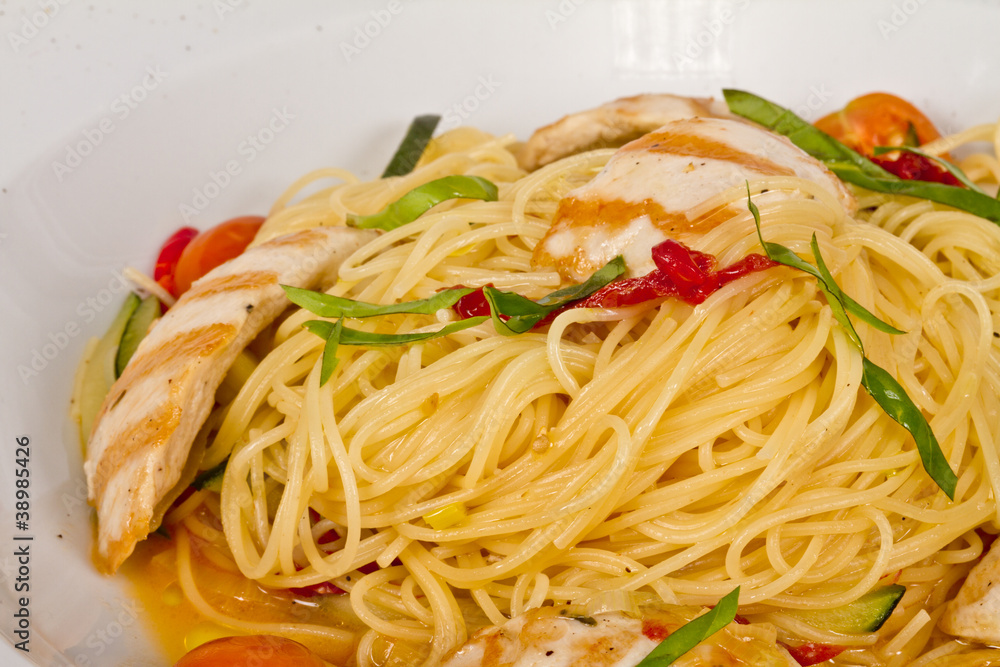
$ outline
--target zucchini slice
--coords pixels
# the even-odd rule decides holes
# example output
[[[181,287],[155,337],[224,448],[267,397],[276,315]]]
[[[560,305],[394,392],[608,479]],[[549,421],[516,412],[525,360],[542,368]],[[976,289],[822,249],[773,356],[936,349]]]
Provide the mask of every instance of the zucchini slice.
[[[123,331],[117,351],[115,366],[116,378],[120,377],[125,367],[137,348],[140,342],[146,335],[150,325],[160,314],[160,301],[154,296],[148,296],[140,302],[133,312]]]
[[[87,361],[80,389],[80,429],[82,442],[86,445],[92,430],[94,422],[104,400],[117,376],[116,369],[116,361],[121,340],[127,324],[140,304],[140,298],[134,293],[130,293],[108,330],[100,339],[93,353]]]
[[[822,610],[785,610],[786,614],[816,627],[844,634],[861,634],[878,631],[895,608],[905,592],[905,586],[894,584],[874,589],[853,602],[841,607]]]

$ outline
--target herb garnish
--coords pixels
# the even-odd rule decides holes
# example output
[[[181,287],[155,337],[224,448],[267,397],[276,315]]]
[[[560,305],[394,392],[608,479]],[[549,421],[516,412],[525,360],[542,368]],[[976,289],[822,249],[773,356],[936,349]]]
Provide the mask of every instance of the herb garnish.
[[[907,152],[924,158],[938,165],[953,176],[967,188],[982,193],[982,190],[973,182],[968,177],[961,169],[947,160],[941,158],[921,150],[915,146],[907,145],[900,146],[875,146],[872,151],[873,156],[879,156],[898,151]]]
[[[527,332],[546,317],[557,310],[591,295],[623,274],[626,268],[623,256],[616,256],[603,267],[590,276],[584,283],[567,287],[553,292],[535,301],[514,293],[501,291],[491,286],[484,287],[483,292],[490,306],[491,315],[497,332],[506,335],[514,335]]]
[[[413,314],[433,314],[441,309],[453,306],[461,297],[473,292],[475,288],[458,288],[443,290],[426,299],[387,305],[372,304],[347,298],[289,286],[282,286],[290,300],[297,305],[317,315],[330,318],[347,317],[360,318],[400,313]]]
[[[723,93],[730,110],[790,139],[795,145],[822,162],[842,180],[879,192],[904,195],[921,198],[952,206],[1000,224],[1000,202],[978,190],[925,181],[901,179],[802,119],[789,110],[748,92],[726,88]],[[893,147],[893,150],[906,150],[906,147]]]
[[[411,190],[379,212],[365,216],[353,214],[348,215],[346,221],[349,226],[368,229],[380,229],[386,231],[398,228],[415,220],[432,207],[444,201],[457,198],[476,199],[487,201],[496,201],[498,197],[497,185],[488,180],[479,176],[450,175],[426,183]]]
[[[740,587],[738,587],[722,598],[714,608],[677,629],[657,645],[636,667],[665,667],[734,620],[737,612]]]
[[[400,145],[382,174],[381,178],[405,175],[412,171],[423,154],[441,118],[441,115],[422,115],[414,118],[409,127]]]
[[[321,364],[320,386],[328,381],[337,365],[336,351],[339,344],[361,346],[384,346],[408,344],[442,337],[477,325],[488,320],[486,316],[462,319],[448,324],[442,328],[434,331],[399,334],[383,334],[363,331],[344,327],[340,318],[335,323],[319,320],[306,321],[303,326],[326,341]]]
[[[933,481],[943,490],[950,499],[954,499],[957,477],[949,465],[931,428],[920,410],[909,397],[902,386],[886,371],[868,359],[861,341],[848,315],[852,314],[880,331],[892,334],[904,333],[881,320],[848,296],[839,288],[823,261],[815,234],[813,234],[810,246],[817,265],[813,267],[785,246],[764,241],[761,231],[759,209],[750,199],[749,183],[747,189],[748,207],[753,216],[759,240],[769,258],[781,264],[801,270],[817,278],[819,287],[824,294],[836,320],[846,332],[850,340],[861,353],[863,366],[862,385],[887,415],[907,429],[914,438],[924,468]]]
[[[508,336],[526,332],[553,312],[585,298],[619,277],[626,270],[622,256],[617,256],[596,272],[584,283],[557,290],[534,301],[515,293],[499,290],[491,286],[482,288],[490,307],[490,316],[483,315],[461,319],[434,331],[397,334],[381,334],[348,328],[343,325],[343,317],[362,318],[395,314],[433,314],[443,308],[453,306],[462,297],[477,290],[473,288],[456,288],[441,291],[426,299],[387,305],[378,305],[289,286],[282,285],[289,299],[297,305],[323,317],[338,318],[335,323],[321,320],[306,321],[303,326],[326,341],[321,362],[320,384],[326,384],[337,365],[336,349],[340,344],[375,346],[408,344],[437,338],[478,325],[492,318],[497,332]]]

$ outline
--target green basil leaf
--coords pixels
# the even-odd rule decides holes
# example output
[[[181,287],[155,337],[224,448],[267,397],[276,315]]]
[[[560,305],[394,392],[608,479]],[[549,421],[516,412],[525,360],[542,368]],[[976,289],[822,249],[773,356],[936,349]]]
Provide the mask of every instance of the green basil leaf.
[[[801,149],[825,163],[832,172],[843,180],[874,191],[923,198],[975,214],[996,223],[1000,223],[1000,202],[978,191],[937,183],[900,179],[797,116],[789,110],[745,91],[726,89],[723,93],[730,110],[788,138]]]
[[[616,256],[582,283],[557,290],[546,295],[535,301],[514,293],[502,291],[490,286],[483,287],[484,295],[490,305],[491,315],[496,331],[504,335],[515,335],[527,332],[551,313],[574,302],[585,298],[613,281],[624,273],[626,267],[622,256]],[[508,317],[505,321],[501,316]]]
[[[957,477],[944,455],[928,423],[921,412],[908,396],[900,384],[886,371],[863,357],[863,385],[866,390],[890,417],[906,428],[913,435],[925,471],[946,494],[953,500],[957,482]]]
[[[475,326],[490,319],[486,316],[461,319],[435,331],[400,334],[384,334],[362,331],[343,327],[339,335],[339,343],[345,345],[374,346],[400,345],[423,341],[445,336],[455,332]],[[335,324],[325,321],[314,320],[305,322],[304,326],[320,337],[328,340]]]
[[[912,153],[921,156],[938,164],[947,171],[968,188],[982,193],[982,190],[974,183],[973,183],[963,171],[955,165],[939,157],[925,152],[919,149],[916,145],[890,146],[878,146],[873,148],[873,155],[877,156],[896,151],[902,151]],[[912,122],[909,127],[913,129]]]
[[[857,317],[879,331],[895,335],[906,333],[896,328],[882,320],[855,301],[841,290],[826,266],[819,249],[816,236],[814,232],[811,242],[811,248],[816,260],[818,270],[822,279],[826,284],[828,289],[835,294],[847,312]]]
[[[808,273],[818,278],[818,284],[826,299],[836,320],[846,332],[851,341],[860,352],[864,354],[863,344],[848,315],[844,302],[844,295],[827,268],[819,250],[817,238],[814,232],[811,239],[811,249],[819,267],[813,268],[810,264]]]
[[[549,310],[540,306],[535,302],[523,296],[510,292],[505,292],[486,285],[483,289],[484,295],[490,307],[491,317],[497,332],[503,335],[515,335],[527,332],[531,329],[548,314]],[[500,315],[506,315],[509,319],[503,320]]]
[[[772,260],[804,271],[818,278],[818,284],[839,324],[844,328],[853,343],[862,354],[863,368],[862,385],[876,401],[887,415],[902,425],[913,435],[925,470],[940,488],[953,500],[957,479],[950,467],[927,421],[899,383],[887,372],[865,357],[862,343],[848,315],[848,311],[882,331],[893,334],[904,333],[878,318],[848,296],[840,289],[826,266],[819,249],[816,234],[811,237],[811,249],[817,262],[818,269],[806,264],[786,247],[773,243],[765,243],[761,234],[759,210],[751,200],[749,186],[747,182],[748,208],[752,213],[760,242]]]
[[[710,636],[723,628],[734,620],[738,609],[739,585],[734,590],[722,598],[714,608],[677,629],[665,639],[636,666],[638,667],[666,667]]]
[[[626,269],[624,258],[620,255],[611,260],[582,283],[557,290],[537,300],[537,304],[554,310],[575,301],[585,298],[613,281],[624,273]]]
[[[822,281],[820,274],[815,268],[803,260],[796,254],[788,248],[778,243],[766,242],[762,237],[759,209],[751,198],[749,183],[747,181],[747,205],[753,217],[759,241],[767,257],[773,261],[805,272]]]
[[[326,341],[322,355],[320,381],[321,387],[330,379],[339,361],[336,355],[341,335],[344,330],[342,319],[338,319],[335,323],[316,321],[305,322],[304,326],[312,332],[318,335]]]
[[[423,154],[441,118],[441,115],[422,115],[414,118],[409,127],[400,145],[382,174],[381,178],[405,175],[412,171]]]
[[[496,201],[498,196],[497,186],[488,180],[477,176],[451,175],[431,181],[413,189],[378,213],[365,216],[352,214],[347,216],[347,224],[359,228],[373,228],[388,231],[409,223],[415,220],[432,207],[444,201],[457,198],[477,199],[487,201]]]
[[[791,111],[751,93],[744,91],[724,88],[723,94],[729,108],[734,113],[749,119],[779,134],[786,136],[797,146],[814,157],[824,162],[835,161],[854,164],[860,169],[869,171],[873,175],[892,175],[843,144],[796,115]]]
[[[474,291],[474,288],[460,288],[444,290],[426,299],[387,305],[379,305],[326,294],[321,292],[281,285],[289,299],[295,304],[321,317],[334,318],[344,317],[361,318],[399,313],[416,314],[433,314],[441,309],[451,307],[462,297]]]
[[[818,284],[826,299],[836,320],[845,331],[855,347],[864,355],[864,349],[863,344],[852,323],[848,316],[843,302],[837,293],[831,291],[825,281],[821,279]]]

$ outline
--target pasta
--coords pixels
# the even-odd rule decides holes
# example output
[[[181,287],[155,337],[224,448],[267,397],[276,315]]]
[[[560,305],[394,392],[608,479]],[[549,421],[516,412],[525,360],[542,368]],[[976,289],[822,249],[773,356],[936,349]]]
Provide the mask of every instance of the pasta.
[[[927,418],[958,481],[951,501],[925,472],[913,440],[863,389],[863,363],[812,276],[783,267],[752,273],[724,286],[697,306],[672,297],[625,307],[565,309],[546,327],[516,336],[499,335],[490,321],[440,338],[403,346],[339,346],[331,380],[320,383],[324,340],[302,326],[317,316],[295,308],[250,346],[226,379],[205,429],[203,471],[227,462],[221,495],[201,490],[173,508],[164,521],[174,534],[182,591],[201,614],[244,632],[280,632],[337,654],[353,651],[357,665],[435,663],[478,628],[552,603],[590,609],[655,604],[710,605],[739,584],[741,615],[778,627],[778,635],[846,647],[837,664],[894,665],[993,664],[1000,651],[959,642],[935,627],[955,589],[984,551],[983,537],[996,532],[1000,432],[1000,228],[980,217],[922,200],[859,190],[856,215],[812,181],[777,174],[727,189],[702,205],[740,210],[691,245],[727,265],[761,249],[746,190],[759,204],[762,236],[809,258],[813,234],[839,287],[868,310],[906,333],[893,336],[855,322],[867,356],[894,376]],[[514,140],[460,127],[436,139],[411,175],[363,183],[343,170],[323,169],[298,180],[276,203],[254,243],[301,229],[342,224],[349,213],[375,213],[418,185],[449,174],[476,175],[499,184],[498,201],[450,201],[361,247],[341,268],[331,294],[380,305],[424,299],[448,287],[488,285],[537,299],[564,284],[557,272],[530,262],[563,196],[598,173],[615,150],[593,149],[525,174],[517,165]],[[266,622],[220,612],[200,589],[213,585],[195,572],[204,566],[237,573],[269,589],[303,589],[330,582],[350,595],[340,627],[287,617]],[[898,609],[880,631],[846,636],[810,624],[792,612],[845,606],[883,583],[907,586]],[[431,331],[459,318],[447,308],[432,315],[394,314],[345,322],[354,329],[382,334]],[[1000,170],[994,155],[975,153],[962,162],[972,179],[994,187]],[[760,194],[791,189],[808,196],[769,198]],[[956,150],[947,139],[928,150]],[[974,136],[998,137],[992,125]]]

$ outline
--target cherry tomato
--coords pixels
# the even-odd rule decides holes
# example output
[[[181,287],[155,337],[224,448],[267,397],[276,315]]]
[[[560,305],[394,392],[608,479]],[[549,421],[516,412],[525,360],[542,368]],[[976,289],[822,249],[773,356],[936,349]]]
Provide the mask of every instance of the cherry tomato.
[[[929,119],[912,104],[892,94],[876,92],[861,96],[851,101],[841,110],[825,116],[816,122],[815,126],[855,150],[870,157],[874,147],[924,144],[940,137],[940,133]]]
[[[259,216],[244,216],[229,220],[199,234],[184,248],[177,263],[175,274],[175,281],[178,296],[188,290],[193,282],[224,262],[241,254],[253,239],[265,219]]]
[[[153,279],[175,298],[179,295],[176,290],[175,273],[177,264],[184,249],[198,234],[198,230],[192,227],[182,227],[169,237],[162,246],[155,265]]]
[[[178,661],[174,667],[242,667],[249,665],[258,665],[262,667],[330,667],[328,663],[300,643],[279,636],[256,635],[220,638],[206,643],[189,652]]]

